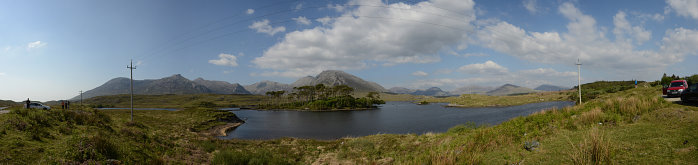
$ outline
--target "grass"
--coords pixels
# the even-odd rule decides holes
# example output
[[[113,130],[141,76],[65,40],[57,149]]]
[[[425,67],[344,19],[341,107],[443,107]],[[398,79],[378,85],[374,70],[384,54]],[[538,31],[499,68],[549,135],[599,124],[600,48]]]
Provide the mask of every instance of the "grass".
[[[210,153],[204,152],[201,146],[192,144],[195,140],[202,138],[197,132],[225,122],[221,121],[231,118],[235,114],[204,108],[190,108],[176,112],[164,111],[136,111],[134,117],[136,122],[130,122],[130,114],[127,110],[99,111],[90,109],[84,110],[42,110],[12,109],[10,113],[0,115],[0,123],[4,123],[0,129],[0,146],[5,152],[0,157],[0,164],[72,164],[76,163],[101,164],[117,163],[130,164],[143,164],[182,163],[197,164],[209,162]]]
[[[475,94],[465,94],[460,96],[452,97],[441,98],[431,97],[424,98],[423,101],[434,102],[444,102],[451,103],[452,106],[465,107],[479,107],[502,106],[507,106],[520,105],[532,103],[552,101],[565,101],[569,100],[566,92],[543,92],[541,93],[536,93],[519,95],[509,96],[491,96]]]
[[[456,126],[443,133],[409,134],[384,134],[328,140],[285,138],[270,140],[220,140],[212,137],[202,136],[197,132],[222,123],[217,119],[225,117],[222,112],[206,108],[189,108],[179,111],[135,111],[136,123],[129,123],[129,112],[125,110],[107,111],[85,111],[67,112],[14,110],[9,114],[0,115],[0,122],[4,123],[0,133],[0,147],[8,154],[0,155],[0,164],[10,163],[17,164],[78,163],[108,163],[113,160],[126,164],[314,164],[475,164],[692,164],[698,161],[698,108],[666,102],[660,98],[658,87],[642,87],[604,94],[583,104],[572,107],[542,111],[525,117],[518,117],[494,126],[479,126],[472,124]],[[535,141],[541,144],[534,150],[525,150],[525,143]]]

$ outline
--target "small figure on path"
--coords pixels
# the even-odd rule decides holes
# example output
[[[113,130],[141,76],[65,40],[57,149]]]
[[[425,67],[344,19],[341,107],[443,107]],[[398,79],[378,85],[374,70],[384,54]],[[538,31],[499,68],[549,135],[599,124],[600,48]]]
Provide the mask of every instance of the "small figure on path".
[[[30,103],[31,103],[29,99],[29,98],[25,101],[26,105],[26,108],[29,109],[30,107]]]
[[[67,101],[66,104],[66,109],[69,110],[70,106],[70,101]]]
[[[65,110],[63,109],[65,109],[65,104],[66,106],[65,101],[61,101],[61,109]]]

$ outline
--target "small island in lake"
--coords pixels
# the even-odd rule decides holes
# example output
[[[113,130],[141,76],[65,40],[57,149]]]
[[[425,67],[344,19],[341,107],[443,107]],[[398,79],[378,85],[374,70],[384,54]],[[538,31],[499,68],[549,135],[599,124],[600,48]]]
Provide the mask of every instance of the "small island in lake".
[[[340,85],[329,87],[323,84],[319,84],[314,86],[302,86],[293,88],[295,92],[286,94],[286,91],[272,91],[266,92],[266,96],[272,97],[265,103],[260,104],[258,109],[275,110],[281,109],[284,110],[364,110],[376,108],[375,104],[385,104],[385,101],[381,100],[378,92],[368,92],[365,97],[355,98],[352,94],[355,89],[346,85]]]

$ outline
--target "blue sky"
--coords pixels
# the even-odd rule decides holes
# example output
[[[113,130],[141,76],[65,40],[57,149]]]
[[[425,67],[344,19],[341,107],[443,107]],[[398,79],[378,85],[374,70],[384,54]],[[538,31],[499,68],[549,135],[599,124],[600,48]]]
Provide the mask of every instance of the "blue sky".
[[[21,100],[28,98],[43,101],[72,98],[81,90],[90,90],[115,77],[128,77],[129,71],[126,66],[132,58],[137,68],[134,72],[135,79],[155,79],[177,74],[193,79],[198,78],[226,81],[245,85],[264,80],[291,83],[301,76],[314,75],[326,69],[343,70],[387,87],[427,88],[433,86],[449,89],[473,85],[497,86],[510,83],[533,88],[542,84],[576,86],[576,59],[581,58],[583,83],[601,80],[656,80],[664,72],[683,76],[696,74],[698,57],[698,2],[682,0],[652,1],[593,1],[491,0],[487,1],[451,0],[412,1],[386,0],[352,0],[204,1],[136,0],[108,1],[70,0],[66,1],[28,0],[22,1],[0,0],[0,99]]]

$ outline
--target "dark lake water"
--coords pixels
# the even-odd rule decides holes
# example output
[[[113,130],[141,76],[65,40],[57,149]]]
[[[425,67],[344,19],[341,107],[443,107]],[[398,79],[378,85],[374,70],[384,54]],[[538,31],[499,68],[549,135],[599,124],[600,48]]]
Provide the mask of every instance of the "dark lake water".
[[[169,108],[134,108],[134,110],[160,110],[175,111],[179,109]],[[97,108],[95,109],[104,110],[129,110],[132,108]]]
[[[336,139],[344,137],[353,137],[377,134],[402,134],[413,133],[420,134],[430,132],[444,132],[456,125],[473,122],[479,125],[485,124],[494,125],[519,116],[525,116],[538,111],[555,107],[560,108],[574,105],[574,102],[564,101],[556,101],[554,102],[547,102],[505,107],[463,108],[449,108],[441,104],[418,105],[408,102],[388,102],[376,110],[354,111],[315,112],[309,111],[269,111],[243,110],[231,111],[242,119],[246,119],[246,123],[228,132],[228,136],[219,138],[226,139],[273,139],[283,137],[310,138],[315,139]]]

